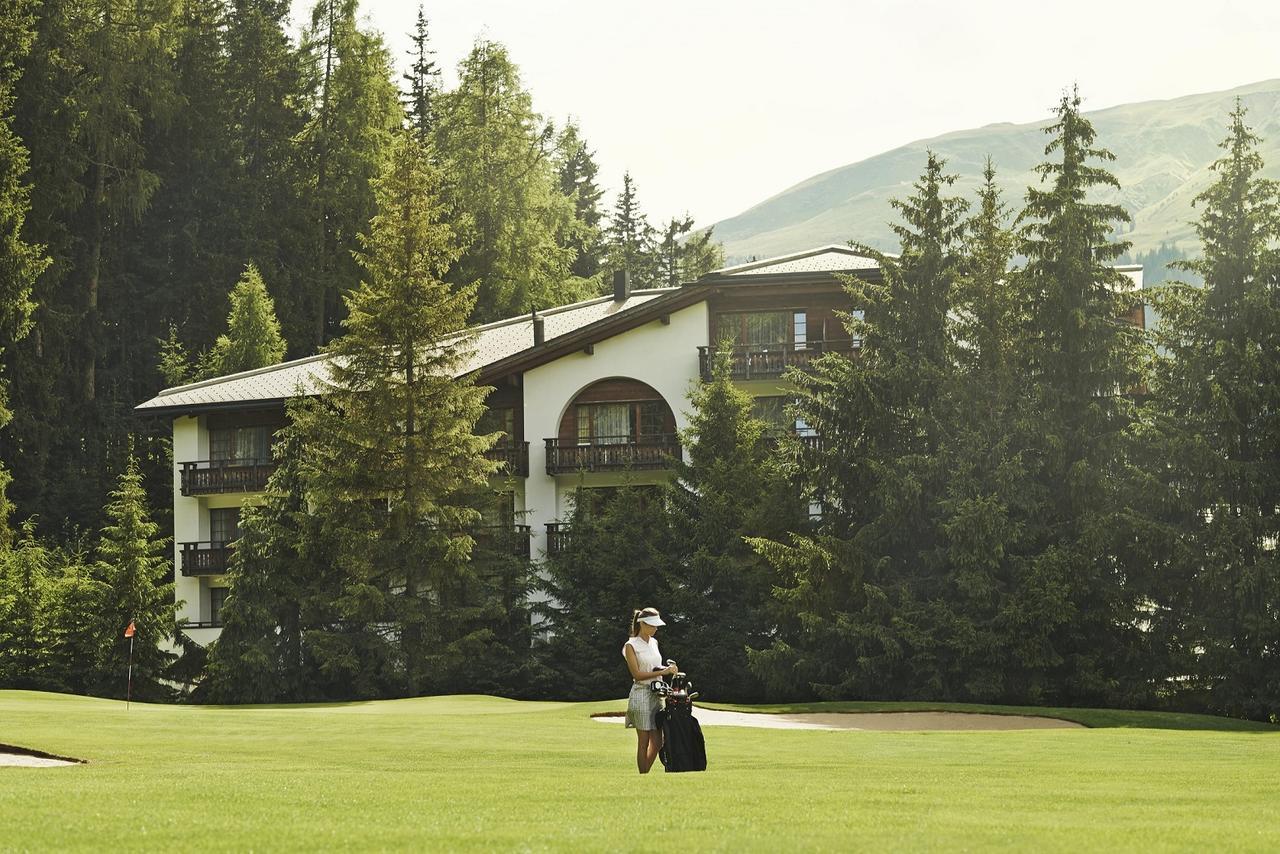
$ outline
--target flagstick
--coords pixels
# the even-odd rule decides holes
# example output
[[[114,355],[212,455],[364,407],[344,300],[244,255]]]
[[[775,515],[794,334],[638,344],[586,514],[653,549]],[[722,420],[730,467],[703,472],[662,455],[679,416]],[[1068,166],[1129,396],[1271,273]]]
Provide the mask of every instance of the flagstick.
[[[126,707],[127,711],[130,707],[131,697],[132,673],[132,659],[134,640],[132,634],[129,638],[130,642],[128,672],[127,684]]]

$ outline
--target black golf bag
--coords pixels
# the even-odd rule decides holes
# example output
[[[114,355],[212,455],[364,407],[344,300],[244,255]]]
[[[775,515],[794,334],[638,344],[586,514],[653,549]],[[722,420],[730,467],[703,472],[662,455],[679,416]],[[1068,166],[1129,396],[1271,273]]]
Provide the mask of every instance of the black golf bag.
[[[705,744],[699,722],[693,715],[691,684],[684,673],[678,673],[664,692],[666,699],[665,708],[657,713],[657,724],[663,735],[659,758],[667,772],[704,771],[707,766]]]

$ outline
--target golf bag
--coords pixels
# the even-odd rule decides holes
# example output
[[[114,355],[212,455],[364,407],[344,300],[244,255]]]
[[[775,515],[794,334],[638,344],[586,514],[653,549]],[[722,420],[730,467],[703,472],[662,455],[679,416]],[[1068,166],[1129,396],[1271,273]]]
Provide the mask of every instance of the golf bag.
[[[666,702],[665,708],[657,713],[657,724],[663,735],[663,741],[659,753],[659,758],[667,772],[705,771],[707,764],[704,738],[698,721],[693,715],[692,699],[697,695],[691,692],[692,685],[684,673],[678,673],[664,691]]]

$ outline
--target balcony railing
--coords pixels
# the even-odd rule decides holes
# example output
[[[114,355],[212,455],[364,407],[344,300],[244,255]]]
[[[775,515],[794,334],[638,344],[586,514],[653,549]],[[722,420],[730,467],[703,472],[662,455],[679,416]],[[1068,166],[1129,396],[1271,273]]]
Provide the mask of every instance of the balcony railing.
[[[485,452],[485,458],[501,463],[504,467],[507,474],[516,477],[527,477],[529,473],[529,441],[513,443],[502,443],[497,445]]]
[[[181,464],[181,491],[184,496],[211,494],[262,491],[275,468],[274,463],[269,460],[220,460],[185,462]]]
[[[546,470],[549,475],[554,475],[584,471],[593,472],[668,468],[671,458],[681,456],[681,448],[675,433],[650,436],[614,436],[594,437],[588,442],[580,444],[577,440],[553,438],[546,439]]]
[[[569,528],[567,523],[559,522],[550,522],[545,525],[546,529],[547,543],[546,550],[548,555],[554,555],[563,551],[567,548],[569,536]]]
[[[473,530],[472,535],[478,546],[485,549],[510,548],[510,553],[515,556],[528,558],[531,553],[530,543],[531,525],[516,525],[510,526],[492,525],[490,526],[481,526]]]
[[[736,345],[731,350],[731,378],[737,380],[780,378],[789,368],[806,369],[814,359],[824,354],[832,352],[851,354],[859,348],[861,341],[846,339],[833,341],[811,341],[801,344]],[[716,347],[698,346],[700,371],[703,380],[708,381],[712,378]]]
[[[191,577],[222,574],[226,572],[232,547],[229,543],[213,542],[183,542],[181,546],[181,571],[184,576]]]

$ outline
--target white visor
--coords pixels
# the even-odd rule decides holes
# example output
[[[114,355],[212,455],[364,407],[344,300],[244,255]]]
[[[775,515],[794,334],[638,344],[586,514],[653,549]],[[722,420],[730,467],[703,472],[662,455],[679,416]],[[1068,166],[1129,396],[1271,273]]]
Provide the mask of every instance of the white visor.
[[[639,618],[639,622],[655,627],[665,626],[665,622],[660,617],[655,615],[643,616]]]

